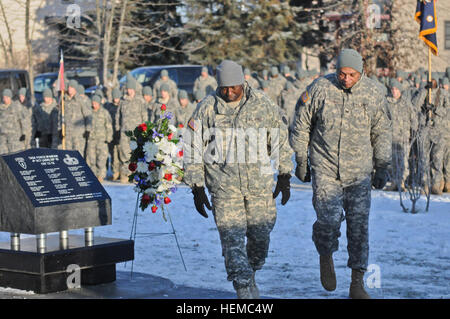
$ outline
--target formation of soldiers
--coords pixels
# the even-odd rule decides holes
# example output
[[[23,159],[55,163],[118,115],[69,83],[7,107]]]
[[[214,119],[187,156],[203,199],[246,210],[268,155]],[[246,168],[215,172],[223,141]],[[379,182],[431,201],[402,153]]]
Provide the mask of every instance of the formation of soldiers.
[[[134,129],[136,125],[145,121],[153,121],[159,118],[161,105],[165,104],[168,112],[172,113],[171,124],[186,126],[197,105],[202,99],[216,91],[217,82],[214,76],[209,75],[208,70],[205,66],[193,87],[194,95],[191,99],[185,90],[178,90],[176,83],[170,79],[166,70],[162,70],[160,78],[152,87],[144,87],[129,74],[123,89],[116,88],[112,91],[111,100],[107,100],[102,90],[97,90],[91,98],[85,95],[83,86],[72,80],[66,84],[65,105],[65,149],[77,149],[84,156],[98,178],[102,180],[106,177],[109,157],[112,173],[112,179],[128,182],[127,162],[130,150],[125,131]],[[405,183],[411,182],[411,160],[419,156],[413,151],[419,131],[424,152],[420,156],[421,165],[426,169],[423,175],[424,188],[427,193],[429,184],[434,195],[450,191],[450,133],[449,88],[450,66],[443,73],[432,73],[431,100],[427,100],[428,92],[427,72],[420,68],[413,72],[396,71],[395,76],[370,76],[374,83],[386,96],[388,103],[388,112],[392,122],[393,134],[393,163],[390,173],[391,183],[385,188],[389,190],[405,189]],[[61,104],[58,91],[47,89],[43,92],[44,100],[41,104],[32,107],[27,89],[21,88],[18,93],[19,98],[13,101],[13,92],[8,89],[3,91],[0,109],[0,153],[7,153],[34,147],[62,148]],[[289,122],[289,131],[293,130],[297,102],[307,86],[320,76],[319,72],[299,69],[293,71],[287,66],[273,66],[257,74],[246,67],[244,71],[244,79],[252,88],[262,90],[278,106]]]

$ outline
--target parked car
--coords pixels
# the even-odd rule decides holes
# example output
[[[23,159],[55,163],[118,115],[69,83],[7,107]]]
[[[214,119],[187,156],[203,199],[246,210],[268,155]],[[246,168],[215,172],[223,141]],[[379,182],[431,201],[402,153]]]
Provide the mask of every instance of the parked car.
[[[53,85],[53,83],[57,80],[58,76],[58,73],[54,72],[50,73],[46,73],[38,74],[34,79],[34,94],[36,101],[37,104],[40,104],[43,100],[43,91],[47,88],[48,88],[52,89]]]
[[[24,87],[28,89],[30,88],[30,81],[28,71],[24,70],[14,69],[0,69],[0,95],[5,88],[11,89],[14,99],[18,98],[18,92],[20,88]]]
[[[142,86],[149,86],[153,87],[154,83],[160,78],[160,74],[163,69],[167,70],[170,78],[178,85],[178,89],[182,89],[186,90],[192,100],[193,92],[193,88],[195,80],[201,75],[202,65],[161,65],[159,66],[149,66],[141,67],[134,69],[130,72],[133,77],[137,79],[137,81],[141,83]],[[120,80],[121,87],[126,81],[126,76],[123,76]],[[212,75],[212,69],[208,67],[209,71],[209,74]]]
[[[71,69],[64,72],[67,77],[64,81],[76,80],[80,84],[87,88],[98,85],[99,83],[99,78],[97,74],[96,70],[92,69],[81,68],[79,69]],[[57,80],[58,76],[57,72],[52,73],[48,73],[38,74],[34,79],[34,94],[36,99],[36,103],[41,103],[43,100],[42,94],[46,87],[52,89],[53,83]]]

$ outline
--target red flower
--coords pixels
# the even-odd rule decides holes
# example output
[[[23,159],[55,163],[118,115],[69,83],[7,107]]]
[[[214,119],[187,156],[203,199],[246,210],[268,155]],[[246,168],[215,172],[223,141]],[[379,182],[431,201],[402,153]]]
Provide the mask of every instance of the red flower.
[[[147,126],[146,123],[143,123],[138,126],[139,130],[143,132],[147,130]]]
[[[165,179],[169,181],[173,180],[172,179],[172,174],[168,173],[167,172],[164,176]]]
[[[135,162],[131,162],[128,167],[130,171],[134,172],[137,168],[137,164]]]
[[[173,137],[173,133],[170,133],[168,136],[168,140],[170,141]]]
[[[157,206],[153,205],[151,208],[152,213],[156,213],[157,209]]]
[[[179,158],[183,157],[184,154],[183,150],[180,150],[178,153],[178,157],[181,157]]]
[[[165,104],[162,104],[161,106],[161,110],[164,111],[166,111],[167,108]]]
[[[143,205],[148,205],[150,203],[151,199],[149,195],[148,194],[144,194],[142,197],[141,202]]]
[[[171,201],[169,197],[165,197],[164,199],[164,203],[167,204],[169,204]]]
[[[184,126],[184,125],[180,123],[178,126],[179,128],[183,128]]]
[[[148,169],[151,171],[154,169],[155,169],[156,166],[154,162],[153,161],[149,163]]]

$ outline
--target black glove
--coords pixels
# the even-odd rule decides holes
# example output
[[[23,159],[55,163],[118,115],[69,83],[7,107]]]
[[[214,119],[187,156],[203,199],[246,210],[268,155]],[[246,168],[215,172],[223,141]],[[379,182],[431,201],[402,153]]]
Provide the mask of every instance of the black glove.
[[[35,134],[35,138],[41,138],[42,134],[40,131],[36,131]]]
[[[428,90],[433,88],[433,82],[428,82],[427,80],[427,83],[424,88]]]
[[[291,175],[289,174],[281,174],[283,175],[278,175],[278,180],[273,194],[273,198],[276,198],[280,192],[282,193],[282,197],[281,204],[284,205],[287,203],[290,197],[290,181]]]
[[[377,167],[373,178],[372,184],[375,188],[376,189],[382,189],[386,184],[387,183],[389,174],[387,169],[382,167],[379,167],[378,169]]]
[[[24,141],[25,139],[25,135],[21,135],[19,139],[19,141]]]
[[[47,136],[47,140],[49,144],[50,146],[52,142],[52,135],[50,134],[48,135]]]
[[[304,158],[298,158],[296,159],[297,165],[295,173],[295,176],[301,180],[303,182],[311,182],[311,176],[310,169],[307,158],[303,159]]]
[[[83,135],[83,137],[87,140],[89,138],[90,132],[89,131],[85,131]]]
[[[58,136],[61,141],[63,139],[62,130],[58,130]]]
[[[194,195],[194,200],[195,206],[197,210],[203,217],[208,218],[208,216],[203,206],[204,205],[210,210],[212,209],[205,191],[204,187],[200,187],[194,186],[192,190],[192,191]]]

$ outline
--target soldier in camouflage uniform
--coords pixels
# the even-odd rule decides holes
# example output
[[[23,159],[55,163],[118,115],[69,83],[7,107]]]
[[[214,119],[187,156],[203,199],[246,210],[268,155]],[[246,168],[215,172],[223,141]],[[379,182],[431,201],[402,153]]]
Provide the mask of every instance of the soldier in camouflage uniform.
[[[180,90],[178,94],[179,107],[176,112],[175,116],[176,120],[176,126],[178,127],[182,124],[182,127],[186,127],[189,120],[192,116],[196,108],[196,104],[193,103],[189,101],[188,93],[184,90]]]
[[[18,99],[16,104],[21,110],[21,112],[23,117],[22,121],[23,121],[25,127],[30,127],[31,129],[32,121],[32,105],[31,101],[29,97],[27,88],[20,88],[18,94]],[[23,141],[24,147],[24,149],[28,149],[31,145],[31,142],[32,134],[31,130],[27,130],[26,134],[25,135],[25,140]]]
[[[112,140],[113,136],[112,121],[111,117],[108,111],[101,106],[101,97],[95,94],[92,99],[92,131],[87,142],[86,153],[86,161],[89,166],[100,182],[103,182],[103,180],[106,175],[106,166],[108,155],[108,145]]]
[[[300,95],[299,92],[291,81],[286,81],[285,88],[281,93],[279,100],[279,104],[284,111],[287,117],[289,124],[289,132],[293,129],[295,121],[296,104]]]
[[[255,89],[259,89],[260,87],[260,85],[258,81],[253,77],[252,77],[250,69],[246,68],[244,70],[244,78],[247,83],[253,88]]]
[[[405,189],[405,184],[408,174],[408,162],[410,151],[410,132],[419,125],[414,123],[417,119],[414,108],[408,97],[405,97],[402,93],[403,87],[395,78],[391,83],[391,90],[392,96],[387,96],[388,107],[391,118],[391,122],[393,131],[392,138],[392,169],[390,173],[391,186],[388,190],[397,190],[399,185],[404,192]]]
[[[423,177],[423,183],[426,194],[428,191],[428,185],[431,184],[431,192],[438,195],[442,194],[445,183],[443,175],[443,166],[446,140],[448,124],[446,122],[448,110],[450,109],[450,102],[449,97],[437,84],[437,78],[432,78],[431,100],[431,104],[428,103],[428,89],[421,89],[417,95],[415,105],[421,105],[421,111],[419,114],[419,122],[421,127],[421,131],[423,135],[423,158],[422,167],[427,170]],[[429,171],[431,180],[428,179],[428,169]]]
[[[115,131],[120,132],[118,150],[119,148],[120,176],[120,183],[128,183],[128,178],[129,172],[128,167],[128,163],[131,151],[129,143],[130,143],[130,139],[125,134],[126,131],[133,131],[138,125],[147,121],[148,117],[147,110],[145,106],[145,102],[142,97],[136,94],[137,81],[129,79],[126,85],[127,94],[123,98],[116,114],[115,123]]]
[[[153,98],[152,88],[149,86],[145,86],[142,91],[144,100],[145,102],[145,106],[147,110],[148,117],[148,121],[152,122],[154,121],[155,107],[155,101]]]
[[[214,93],[217,87],[217,83],[216,79],[208,74],[208,69],[207,67],[203,67],[201,73],[201,75],[195,80],[193,88],[193,92],[195,92],[199,90],[203,90],[207,95],[210,94]]]
[[[313,82],[300,97],[295,126],[290,138],[290,143],[296,154],[296,176],[305,183],[312,179],[313,197],[313,205],[317,215],[317,219],[313,226],[313,241],[320,256],[321,283],[326,290],[331,291],[336,288],[336,279],[332,255],[338,248],[341,222],[345,219],[347,223],[348,252],[349,256],[347,266],[352,269],[352,280],[349,294],[351,298],[371,298],[364,289],[363,276],[368,264],[368,226],[372,184],[380,190],[387,183],[391,154],[392,133],[389,120],[385,111],[386,100],[373,81],[364,75],[362,56],[353,49],[343,49],[338,57],[336,72],[320,78]],[[370,178],[375,165],[375,172],[374,180]]]
[[[2,93],[2,104],[0,104],[0,154],[10,153],[20,151],[24,149],[24,143],[25,137],[31,129],[30,127],[25,127],[26,123],[24,121],[22,111],[18,103],[12,100],[12,91],[9,89],[4,89]]]
[[[193,160],[186,164],[185,182],[193,189],[195,206],[200,214],[207,218],[203,205],[212,210],[220,236],[227,275],[236,290],[238,298],[258,298],[259,294],[255,281],[255,272],[263,267],[268,252],[270,237],[276,218],[276,208],[274,199],[281,190],[283,206],[290,196],[289,185],[290,173],[292,169],[291,150],[288,143],[287,121],[280,118],[277,108],[263,92],[254,89],[245,82],[241,66],[232,61],[225,60],[217,68],[218,89],[215,94],[207,96],[197,107],[192,118],[188,124],[188,129],[193,135]],[[237,155],[258,154],[256,149],[249,149],[257,142],[248,136],[233,129],[244,129],[262,130],[264,137],[272,128],[278,132],[279,139],[273,138],[271,144],[269,137],[260,151],[258,159],[252,161],[248,159],[235,160]],[[272,195],[273,174],[269,159],[279,155],[279,171],[277,187]],[[212,198],[212,208],[204,189],[205,184]],[[238,144],[246,150],[235,153]],[[235,137],[244,139],[241,143],[235,142]],[[272,154],[268,155],[266,147],[271,147]],[[233,136],[225,138],[227,129]]]
[[[109,113],[112,120],[113,136],[112,141],[108,144],[108,148],[110,156],[110,161],[111,169],[113,174],[112,179],[114,181],[118,180],[120,175],[120,170],[118,150],[118,146],[120,138],[120,131],[116,130],[116,125],[115,121],[117,112],[119,108],[121,100],[121,90],[115,87],[112,91],[112,102],[109,102],[104,105],[105,108]]]
[[[176,99],[178,91],[177,84],[171,79],[169,77],[168,71],[165,69],[161,71],[160,78],[154,83],[153,90],[153,95],[155,98],[160,97],[160,89],[161,85],[165,84],[167,85],[169,89],[169,93],[171,98]]]
[[[176,124],[176,116],[178,111],[180,107],[177,100],[177,97],[173,98],[170,94],[170,87],[165,83],[160,86],[160,95],[156,101],[155,100],[153,120],[158,121],[162,113],[160,108],[165,104],[166,109],[163,116],[169,116],[170,123],[174,125]]]
[[[65,101],[64,108],[65,138],[65,149],[72,150],[77,150],[85,158],[85,152],[86,142],[92,129],[92,110],[78,94],[77,92],[78,84],[75,80],[70,80],[68,86],[68,90],[64,97]],[[58,108],[58,131],[62,130],[62,120],[61,108]]]
[[[279,106],[278,101],[279,103],[279,97],[281,93],[285,86],[286,79],[281,75],[280,74],[277,67],[273,66],[271,69],[271,77],[269,81],[268,94],[272,101]]]
[[[33,107],[32,122],[33,137],[32,144],[33,147],[48,148],[54,147],[53,140],[57,138],[58,124],[58,108],[55,101],[53,97],[52,91],[48,88],[46,88],[43,93],[43,97],[44,101],[34,108]]]

